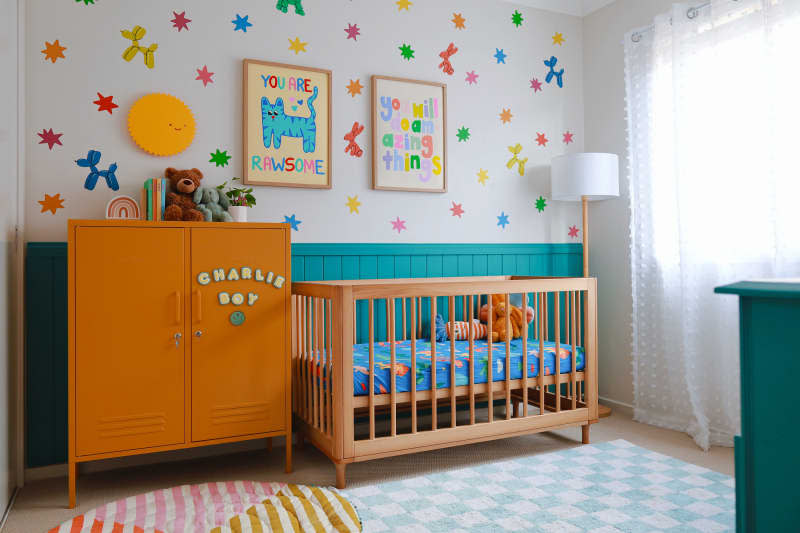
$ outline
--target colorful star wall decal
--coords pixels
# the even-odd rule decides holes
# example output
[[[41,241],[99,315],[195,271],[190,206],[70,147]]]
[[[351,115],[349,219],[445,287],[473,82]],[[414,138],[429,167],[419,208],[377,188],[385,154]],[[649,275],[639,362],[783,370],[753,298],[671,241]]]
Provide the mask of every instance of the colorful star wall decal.
[[[534,91],[534,93],[538,92],[542,90],[542,82],[541,82],[536,78],[534,78],[530,80],[530,86]]]
[[[539,133],[538,131],[537,134],[536,141],[538,146],[546,146],[547,142],[549,142],[549,141],[544,133]]]
[[[465,213],[465,212],[462,206],[462,204],[457,204],[457,203],[453,201],[452,203],[452,207],[450,209],[452,213],[452,216],[456,216],[460,218],[463,216],[461,215]]]
[[[414,58],[414,51],[411,47],[410,45],[404,43],[404,44],[397,48],[401,51],[400,52],[402,57],[407,60],[410,60]]]
[[[284,223],[286,223],[290,224],[292,230],[297,231],[299,231],[299,226],[302,222],[303,221],[297,219],[295,214],[290,215],[292,216],[288,216],[284,215]]]
[[[300,52],[307,52],[306,47],[308,43],[300,41],[299,37],[297,37],[293,40],[289,39],[290,46],[289,44],[289,50],[293,51],[296,55]]]
[[[178,33],[183,29],[189,30],[188,23],[192,21],[185,16],[185,10],[179,14],[177,12],[173,11],[174,18],[171,21],[174,28],[177,28]]]
[[[510,110],[511,109],[507,109],[503,108],[502,111],[499,116],[503,124],[510,122],[513,116]]]
[[[352,80],[352,78],[347,86],[347,92],[353,97],[358,94],[361,94],[363,87],[360,83],[360,79]]]
[[[462,13],[453,13],[453,17],[452,21],[454,24],[456,29],[465,29],[465,21],[466,19],[460,14]]]
[[[348,27],[343,30],[347,33],[347,39],[352,39],[357,42],[357,38],[360,34],[360,29],[357,24],[352,24],[348,23]]]
[[[346,205],[349,209],[350,214],[354,213],[359,214],[359,206],[363,205],[358,199],[358,195],[352,197],[348,196],[348,200],[346,203]]]
[[[407,230],[406,223],[406,221],[402,220],[401,220],[398,215],[395,220],[391,220],[390,223],[392,226],[392,230],[398,232],[398,234],[402,232],[403,230]]]
[[[64,208],[63,203],[64,199],[60,198],[60,193],[56,194],[52,196],[45,193],[44,200],[39,200],[38,202],[42,207],[40,212],[43,213],[49,210],[55,216],[57,209],[61,209]]]
[[[457,130],[457,137],[459,142],[463,142],[469,140],[470,136],[469,128],[463,126]]]
[[[36,134],[41,138],[39,144],[47,144],[49,149],[52,150],[54,145],[58,144],[59,146],[63,146],[59,138],[64,134],[62,133],[55,133],[51,127],[49,130],[43,129],[41,133]]]
[[[398,11],[400,11],[404,9],[408,11],[410,6],[414,3],[408,0],[398,0],[395,2],[398,7]]]
[[[40,51],[45,55],[45,60],[49,60],[54,63],[60,58],[65,58],[63,51],[68,48],[61,46],[58,39],[57,39],[52,43],[45,41],[45,49]]]
[[[473,84],[477,84],[477,79],[479,75],[475,73],[474,69],[473,71],[467,72],[465,81],[469,84],[471,85]]]
[[[494,56],[496,59],[496,63],[498,64],[502,63],[505,64],[505,60],[507,56],[504,52],[504,49],[502,49],[496,48],[496,54],[495,52]]]
[[[234,26],[234,31],[241,31],[245,33],[247,32],[247,28],[253,26],[253,24],[249,22],[249,15],[242,16],[236,13],[236,18],[231,21]]]
[[[94,4],[94,0],[75,0],[76,2],[77,3],[84,2],[84,5],[87,6],[91,4],[92,5]]]
[[[104,96],[99,92],[97,92],[98,99],[92,102],[98,106],[98,112],[106,111],[110,114],[114,114],[112,110],[119,106],[113,102],[113,95]]]
[[[484,169],[480,169],[478,173],[477,172],[478,180],[480,184],[485,186],[487,180],[489,179],[488,170]]]
[[[563,37],[562,33],[556,31],[552,37],[553,45],[562,45],[565,41],[564,37]]]
[[[497,221],[497,226],[501,226],[502,229],[505,229],[505,226],[510,224],[509,217],[510,216],[506,214],[502,211],[501,210],[501,215],[497,216],[498,222]]]
[[[210,153],[211,158],[208,162],[213,163],[218,167],[222,166],[223,167],[227,165],[232,156],[227,154],[227,150],[223,151],[216,149],[215,153]]]
[[[521,26],[522,23],[524,19],[521,13],[517,10],[515,10],[511,18],[513,24],[517,27]]]
[[[570,226],[568,232],[568,236],[572,238],[577,238],[578,236],[579,229],[574,225]]]
[[[566,144],[573,142],[573,138],[574,134],[568,131],[566,131],[563,135],[563,143]]]
[[[535,200],[535,207],[540,213],[544,210],[547,205],[546,200],[544,197],[540,196],[539,198]]]
[[[205,64],[202,69],[196,69],[198,74],[195,80],[201,80],[205,88],[209,83],[213,83],[212,77],[214,74],[214,72],[209,72]]]

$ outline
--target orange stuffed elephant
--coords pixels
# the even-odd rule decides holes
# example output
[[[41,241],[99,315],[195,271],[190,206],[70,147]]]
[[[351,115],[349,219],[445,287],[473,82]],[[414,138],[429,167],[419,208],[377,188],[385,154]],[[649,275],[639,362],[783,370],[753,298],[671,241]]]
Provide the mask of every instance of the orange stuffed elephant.
[[[504,295],[496,294],[491,296],[492,300],[492,342],[503,341],[521,337],[524,326],[522,310],[518,307],[511,305],[506,308]],[[481,306],[479,318],[483,322],[488,322],[488,304]],[[533,319],[533,309],[527,306],[525,318],[529,324]],[[506,317],[507,313],[510,317],[510,331],[506,331]]]

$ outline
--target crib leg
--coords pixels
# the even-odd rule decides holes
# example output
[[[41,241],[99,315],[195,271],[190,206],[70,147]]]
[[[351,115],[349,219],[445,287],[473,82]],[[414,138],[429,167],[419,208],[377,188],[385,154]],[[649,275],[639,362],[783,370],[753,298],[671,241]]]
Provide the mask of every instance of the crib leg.
[[[519,414],[519,402],[515,401],[513,403],[512,416],[513,418],[517,418]]]
[[[590,432],[589,433],[590,428],[590,424],[586,424],[586,425],[581,426],[582,432],[582,443],[585,444],[590,444],[590,436],[589,438]]]
[[[335,463],[336,475],[336,489],[346,489],[346,463]]]

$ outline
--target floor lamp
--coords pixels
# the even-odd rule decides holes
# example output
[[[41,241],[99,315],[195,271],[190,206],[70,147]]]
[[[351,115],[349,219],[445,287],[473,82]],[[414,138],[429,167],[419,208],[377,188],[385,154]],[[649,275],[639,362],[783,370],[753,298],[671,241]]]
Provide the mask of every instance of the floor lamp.
[[[558,156],[552,159],[551,166],[551,198],[555,201],[581,201],[582,205],[583,269],[583,277],[589,277],[589,235],[588,202],[613,198],[619,196],[619,163],[617,154],[599,153],[575,153]],[[610,409],[600,406],[600,416],[610,416]]]

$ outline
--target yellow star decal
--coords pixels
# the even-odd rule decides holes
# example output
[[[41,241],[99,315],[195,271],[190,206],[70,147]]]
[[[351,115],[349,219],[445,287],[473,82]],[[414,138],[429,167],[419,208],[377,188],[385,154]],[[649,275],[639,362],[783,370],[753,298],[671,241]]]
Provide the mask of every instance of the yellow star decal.
[[[349,209],[351,214],[354,213],[359,214],[359,206],[363,204],[358,201],[358,195],[352,197],[348,196],[348,200],[346,205]]]
[[[45,199],[37,202],[42,205],[41,214],[49,210],[52,214],[56,214],[57,209],[61,209],[64,208],[63,203],[64,199],[60,198],[60,193],[59,193],[52,196],[45,193]]]
[[[488,171],[484,169],[479,169],[481,170],[477,173],[478,179],[478,181],[480,184],[485,186],[486,182],[489,178]]]
[[[409,6],[413,5],[413,2],[412,2],[408,0],[398,0],[395,2],[398,7],[398,11],[401,11],[402,9],[409,10]]]
[[[565,40],[561,32],[556,32],[552,37],[553,45],[557,45],[555,44],[562,45],[565,41]]]
[[[298,36],[293,40],[289,39],[290,46],[289,44],[289,50],[294,51],[296,55],[300,52],[307,52],[306,48],[307,42],[301,42]]]

